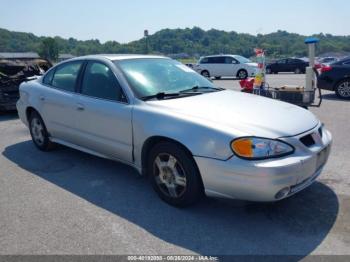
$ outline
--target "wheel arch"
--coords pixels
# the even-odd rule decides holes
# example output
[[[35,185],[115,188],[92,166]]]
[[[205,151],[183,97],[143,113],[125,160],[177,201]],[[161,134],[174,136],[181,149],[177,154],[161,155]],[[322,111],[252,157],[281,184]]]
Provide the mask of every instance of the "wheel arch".
[[[336,91],[337,86],[342,82],[345,81],[350,81],[350,77],[347,77],[343,78],[335,82],[335,84],[333,86],[333,91]]]
[[[31,106],[28,106],[25,111],[26,116],[26,120],[27,120],[29,124],[29,119],[31,114],[34,112],[35,112],[42,118],[39,112],[38,111],[38,110]]]
[[[141,152],[141,160],[142,174],[144,175],[146,174],[147,162],[147,156],[151,149],[157,144],[161,142],[170,142],[178,145],[182,148],[189,154],[193,157],[193,153],[182,143],[174,139],[168,137],[162,136],[151,136],[153,137],[149,137],[143,144]]]
[[[170,142],[175,144],[179,146],[192,157],[194,167],[197,171],[199,175],[199,178],[202,192],[204,192],[204,185],[201,173],[195,160],[193,156],[193,154],[188,147],[187,147],[182,143],[174,139],[168,137],[162,136],[152,136],[147,139],[144,143],[142,147],[141,156],[142,171],[142,175],[147,176],[147,158],[148,154],[152,149],[153,147],[159,143],[164,142]]]

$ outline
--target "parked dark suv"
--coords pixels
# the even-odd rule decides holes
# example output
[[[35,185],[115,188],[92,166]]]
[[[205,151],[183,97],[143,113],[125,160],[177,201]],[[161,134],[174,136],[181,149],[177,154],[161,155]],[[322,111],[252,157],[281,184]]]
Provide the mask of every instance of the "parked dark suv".
[[[321,73],[318,79],[318,88],[334,91],[338,97],[345,99],[350,99],[350,57],[348,57],[332,64],[326,65],[321,68]]]
[[[273,63],[268,64],[266,68],[266,72],[269,74],[273,73],[286,72],[293,72],[297,74],[305,73],[306,69],[309,65],[309,63],[301,59],[293,58],[285,58],[287,59],[282,59],[277,61]]]

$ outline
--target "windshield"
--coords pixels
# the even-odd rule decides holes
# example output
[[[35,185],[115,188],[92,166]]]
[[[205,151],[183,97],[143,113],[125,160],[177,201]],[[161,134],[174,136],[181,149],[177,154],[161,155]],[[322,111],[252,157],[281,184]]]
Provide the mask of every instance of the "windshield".
[[[198,74],[190,68],[183,64],[174,60],[161,58],[144,58],[140,59],[129,59],[114,62],[122,70],[138,98],[155,95],[159,93],[174,93],[195,87],[207,87],[214,88],[213,84],[210,81]]]
[[[239,55],[233,57],[239,61],[239,62],[243,64],[246,63],[251,63],[251,60],[248,59],[242,56],[237,56]]]

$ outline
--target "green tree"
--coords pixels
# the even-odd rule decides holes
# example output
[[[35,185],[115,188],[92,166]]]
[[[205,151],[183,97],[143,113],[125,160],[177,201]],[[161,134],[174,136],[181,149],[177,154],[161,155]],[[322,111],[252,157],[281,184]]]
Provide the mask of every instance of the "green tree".
[[[167,29],[161,30],[153,34],[148,37],[150,53],[156,53],[165,55],[179,53],[186,55],[199,56],[226,53],[239,54],[247,57],[254,56],[254,48],[261,47],[267,50],[267,55],[271,58],[275,58],[293,56],[306,56],[308,52],[307,46],[303,43],[306,36],[286,32],[281,30],[270,34],[259,34],[255,36],[247,34],[234,32],[227,32],[213,29],[206,31],[194,26],[194,28],[178,29]],[[53,38],[39,37],[32,34],[25,33],[13,32],[0,28],[0,52],[23,52],[38,51],[42,56],[56,61],[58,53],[57,49],[63,53],[70,53],[73,55],[80,55],[104,53],[147,53],[146,47],[145,38],[128,43],[123,44],[113,41],[101,43],[97,40],[80,41],[73,38],[65,39],[58,37]],[[314,36],[320,38],[320,42],[317,49],[317,55],[323,54],[329,52],[336,52],[342,55],[347,55],[350,51],[350,36],[336,36],[328,34],[315,34]]]
[[[58,60],[59,52],[58,44],[57,43],[55,39],[51,38],[45,38],[42,42],[39,48],[39,55],[44,58],[49,60],[49,61],[53,62]]]

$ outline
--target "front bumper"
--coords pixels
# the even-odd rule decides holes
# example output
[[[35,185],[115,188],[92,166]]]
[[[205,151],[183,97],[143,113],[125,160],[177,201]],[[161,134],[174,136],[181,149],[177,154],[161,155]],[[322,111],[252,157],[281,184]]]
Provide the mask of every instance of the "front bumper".
[[[286,157],[279,159],[273,159],[258,161],[248,161],[234,156],[226,161],[197,157],[195,159],[201,174],[206,194],[213,197],[220,197],[253,201],[269,202],[283,199],[292,195],[302,190],[312,184],[321,173],[328,159],[331,149],[332,138],[331,133],[324,129],[322,138],[316,144],[309,148],[302,144],[297,146],[299,139],[307,134],[291,138],[282,139],[292,144],[296,149],[295,153]],[[280,197],[276,196],[281,190],[288,188],[288,193]],[[309,132],[310,134],[314,134],[320,126]]]

